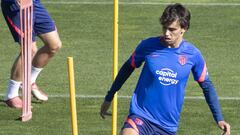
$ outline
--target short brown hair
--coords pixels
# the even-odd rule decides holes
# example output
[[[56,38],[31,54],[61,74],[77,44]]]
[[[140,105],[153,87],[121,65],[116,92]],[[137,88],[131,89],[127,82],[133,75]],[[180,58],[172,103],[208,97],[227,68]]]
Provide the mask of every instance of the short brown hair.
[[[160,23],[164,26],[169,25],[175,21],[177,20],[179,23],[182,29],[183,28],[187,30],[188,30],[190,26],[190,22],[191,16],[190,11],[182,5],[178,3],[175,4],[169,5],[165,8],[165,9],[161,17],[160,18]]]

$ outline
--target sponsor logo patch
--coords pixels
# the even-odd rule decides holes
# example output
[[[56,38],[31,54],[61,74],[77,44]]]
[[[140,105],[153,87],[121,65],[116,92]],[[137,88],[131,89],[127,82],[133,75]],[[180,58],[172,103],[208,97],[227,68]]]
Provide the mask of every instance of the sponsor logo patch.
[[[164,68],[160,70],[156,70],[155,73],[159,76],[158,79],[162,85],[168,86],[169,85],[175,85],[180,81],[176,79],[177,77],[177,72],[175,72],[172,70],[168,68]]]

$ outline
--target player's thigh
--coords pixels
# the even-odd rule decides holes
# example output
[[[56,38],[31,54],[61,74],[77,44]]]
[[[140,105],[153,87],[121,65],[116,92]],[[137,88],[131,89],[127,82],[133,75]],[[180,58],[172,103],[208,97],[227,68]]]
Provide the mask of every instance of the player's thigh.
[[[139,135],[137,131],[136,131],[132,128],[123,128],[120,133],[120,135]]]
[[[43,34],[40,34],[39,36],[44,43],[46,45],[50,48],[59,48],[61,47],[61,43],[57,30],[54,30],[54,31]]]
[[[56,26],[53,19],[52,19],[50,15],[41,3],[40,1],[34,1],[34,33],[41,38],[45,45],[49,46],[49,48],[53,48],[53,49],[57,47],[57,48],[61,47],[61,42],[57,31]]]

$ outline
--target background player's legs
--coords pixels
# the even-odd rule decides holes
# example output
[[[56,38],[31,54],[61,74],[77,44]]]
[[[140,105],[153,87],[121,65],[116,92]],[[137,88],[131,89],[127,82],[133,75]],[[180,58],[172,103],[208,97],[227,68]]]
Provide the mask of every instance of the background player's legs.
[[[35,83],[37,77],[41,71],[47,64],[52,57],[56,54],[61,47],[61,42],[58,34],[56,30],[45,34],[38,35],[41,38],[45,45],[37,51],[36,42],[33,43],[33,48],[32,53],[34,57],[33,58],[33,62],[31,79],[33,84],[32,87],[32,94],[38,99],[43,101],[47,101],[48,99],[47,94],[40,90]],[[7,94],[5,99],[7,104],[11,107],[20,108],[22,107],[21,99],[19,98],[14,98],[19,96],[18,94],[19,88],[22,82],[21,81],[21,55],[19,55],[16,59],[13,65],[11,73],[11,78],[9,82],[8,87]]]
[[[37,77],[41,71],[47,64],[54,55],[58,52],[62,45],[58,34],[56,30],[54,31],[39,35],[39,36],[42,40],[44,44],[44,46],[39,49],[33,59],[32,65],[32,84],[33,82],[32,88],[32,92],[33,96],[40,100],[45,101],[49,100],[48,99],[48,98],[47,94],[46,94],[38,88],[35,82],[37,78]]]

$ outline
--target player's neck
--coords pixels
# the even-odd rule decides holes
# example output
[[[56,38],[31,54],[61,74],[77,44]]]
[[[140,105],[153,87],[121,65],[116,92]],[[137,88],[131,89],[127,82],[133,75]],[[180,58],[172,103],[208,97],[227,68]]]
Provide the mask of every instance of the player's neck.
[[[164,41],[163,42],[164,46],[166,46],[168,48],[178,48],[180,45],[183,39],[184,38],[178,38],[180,39],[176,40],[177,41],[171,44]]]
[[[179,40],[173,44],[169,44],[168,47],[169,48],[178,48],[180,45],[182,41],[182,40],[183,39]]]

